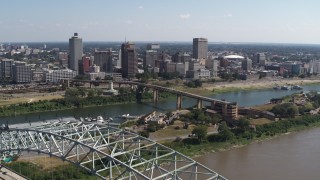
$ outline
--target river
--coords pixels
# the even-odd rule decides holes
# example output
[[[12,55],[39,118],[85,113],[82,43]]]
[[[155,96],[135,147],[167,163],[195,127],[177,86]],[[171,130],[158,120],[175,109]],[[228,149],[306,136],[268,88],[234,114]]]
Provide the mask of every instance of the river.
[[[266,180],[272,179],[273,180],[283,180],[288,179],[292,180],[313,179],[315,180],[320,178],[320,173],[319,169],[320,161],[320,128],[314,128],[316,129],[306,130],[278,137],[271,140],[252,144],[247,146],[223,152],[215,153],[211,153],[194,159],[197,161],[223,175],[230,180],[249,180],[253,179]]]
[[[140,104],[136,103],[121,104],[96,107],[82,108],[69,110],[55,111],[49,112],[33,113],[22,115],[18,115],[14,117],[0,117],[0,124],[5,123],[12,124],[38,121],[42,121],[60,118],[71,117],[89,117],[87,116],[95,117],[100,115],[110,117],[115,117],[123,114],[138,115],[145,114],[154,111],[162,111],[164,112],[176,109],[176,97],[170,97],[157,103],[156,105],[152,103],[144,103]],[[272,98],[277,98],[296,93],[301,92],[298,90],[282,90],[265,89],[261,90],[255,90],[245,91],[229,92],[211,95],[208,96],[218,99],[222,99],[233,102],[238,102],[239,106],[251,106],[264,104],[268,102]],[[183,100],[182,107],[185,108],[190,107],[196,104],[196,100],[184,97]],[[303,85],[304,91],[316,90],[320,90],[320,84]]]
[[[209,154],[196,158],[196,160],[230,179],[240,180],[261,179],[259,180],[270,179],[276,180],[291,179],[319,179],[320,175],[319,167],[320,163],[320,128],[308,130],[279,137],[265,142],[257,143],[244,147],[222,152]],[[5,117],[0,119],[0,123],[6,123],[13,124],[31,121],[40,121],[74,116],[78,117],[95,116],[101,115],[110,117],[114,117],[122,114],[141,115],[155,110],[160,111],[164,111],[174,110],[176,101],[175,96],[161,101],[156,105],[149,103],[138,104],[134,103],[77,109],[52,112],[36,113],[12,117]],[[259,90],[232,92],[218,94],[209,96],[218,99],[224,99],[228,101],[236,101],[241,106],[252,106],[267,103],[272,98],[276,98],[300,92],[298,91],[285,91],[269,89]],[[308,91],[313,90],[320,91],[320,85],[303,85],[304,91]],[[187,98],[183,98],[183,107],[189,107],[195,104],[195,100]]]

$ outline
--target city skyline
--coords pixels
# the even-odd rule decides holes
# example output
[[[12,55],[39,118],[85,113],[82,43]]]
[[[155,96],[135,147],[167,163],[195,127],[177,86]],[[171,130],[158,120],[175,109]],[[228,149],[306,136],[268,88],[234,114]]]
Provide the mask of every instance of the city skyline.
[[[306,3],[299,0],[293,1],[285,0],[280,2],[273,0],[266,2],[257,2],[252,0],[236,1],[219,1],[205,0],[200,3],[196,1],[183,1],[179,0],[173,1],[166,0],[157,2],[144,0],[123,2],[98,0],[92,1],[76,0],[66,1],[59,0],[52,2],[45,2],[38,0],[32,0],[25,2],[14,2],[6,1],[2,3],[4,9],[0,12],[0,16],[4,18],[0,19],[0,42],[37,42],[66,41],[73,32],[79,32],[85,41],[122,41],[126,39],[132,41],[155,41],[160,42],[164,41],[189,42],[195,37],[202,37],[207,38],[209,42],[279,43],[320,44],[320,26],[317,22],[320,17],[317,8],[320,2],[311,0]]]

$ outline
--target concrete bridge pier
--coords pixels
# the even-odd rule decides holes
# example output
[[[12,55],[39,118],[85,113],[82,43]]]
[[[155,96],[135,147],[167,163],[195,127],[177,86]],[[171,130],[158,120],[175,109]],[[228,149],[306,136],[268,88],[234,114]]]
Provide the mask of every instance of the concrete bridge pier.
[[[211,109],[214,110],[215,108],[216,101],[211,101]]]
[[[223,103],[222,106],[222,115],[226,117],[228,114],[227,110],[228,106],[227,108],[228,105],[225,103]]]
[[[203,106],[203,101],[201,99],[197,99],[197,109],[200,109],[201,110]]]
[[[182,95],[178,94],[177,95],[177,100],[176,105],[176,109],[179,110],[182,108]]]
[[[153,103],[158,103],[159,98],[158,94],[160,92],[156,89],[154,89],[153,92]]]

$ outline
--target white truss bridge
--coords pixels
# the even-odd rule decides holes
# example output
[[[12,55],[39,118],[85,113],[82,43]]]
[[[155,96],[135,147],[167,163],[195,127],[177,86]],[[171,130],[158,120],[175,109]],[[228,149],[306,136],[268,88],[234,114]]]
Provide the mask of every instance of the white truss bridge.
[[[162,179],[172,179],[176,180],[180,179],[201,180],[224,180],[225,178],[210,169],[188,157],[165,146],[149,139],[143,137],[131,132],[106,125],[91,124],[80,122],[72,122],[57,122],[45,123],[27,127],[17,127],[13,128],[7,127],[3,127],[0,131],[0,155],[16,154],[25,151],[29,152],[31,151],[57,157],[64,161],[67,161],[88,171],[102,179],[151,179],[155,180]]]

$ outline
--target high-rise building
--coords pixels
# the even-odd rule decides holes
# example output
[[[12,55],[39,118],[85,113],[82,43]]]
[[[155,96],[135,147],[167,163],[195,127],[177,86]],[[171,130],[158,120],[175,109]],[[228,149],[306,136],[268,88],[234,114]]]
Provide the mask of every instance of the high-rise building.
[[[113,64],[112,51],[110,50],[106,51],[95,51],[94,56],[94,61],[97,66],[100,66],[101,70],[101,71],[109,73],[113,72]]]
[[[79,60],[79,74],[86,74],[90,72],[90,66],[91,66],[90,62],[90,60],[91,62],[90,57],[86,56],[84,56],[80,62]]]
[[[12,77],[12,71],[13,61],[14,63],[13,59],[4,59],[2,60],[1,61],[0,74],[0,78],[3,79],[11,79]]]
[[[132,42],[126,42],[128,43],[123,43],[121,47],[121,55],[122,75],[125,79],[126,78],[134,77],[137,72],[138,74],[138,62],[136,57],[135,44]]]
[[[208,49],[208,40],[205,38],[193,38],[193,58],[198,59],[207,59]]]
[[[143,62],[143,66],[144,68],[151,67],[155,67],[155,62],[158,58],[158,54],[157,51],[153,50],[146,50],[144,56]]]
[[[265,63],[267,59],[265,54],[263,53],[256,53],[255,55],[254,53],[253,64],[258,65],[259,64],[260,65],[265,64]]]
[[[70,69],[74,70],[78,74],[79,65],[78,61],[82,59],[83,51],[83,46],[82,39],[78,37],[78,33],[74,33],[74,36],[69,39],[69,59],[68,64]]]
[[[252,68],[252,60],[247,58],[243,60],[242,63],[242,69],[245,71],[250,71]]]
[[[30,83],[32,78],[32,75],[31,66],[27,65],[26,62],[15,62],[14,66],[13,67],[13,81],[16,83]]]

